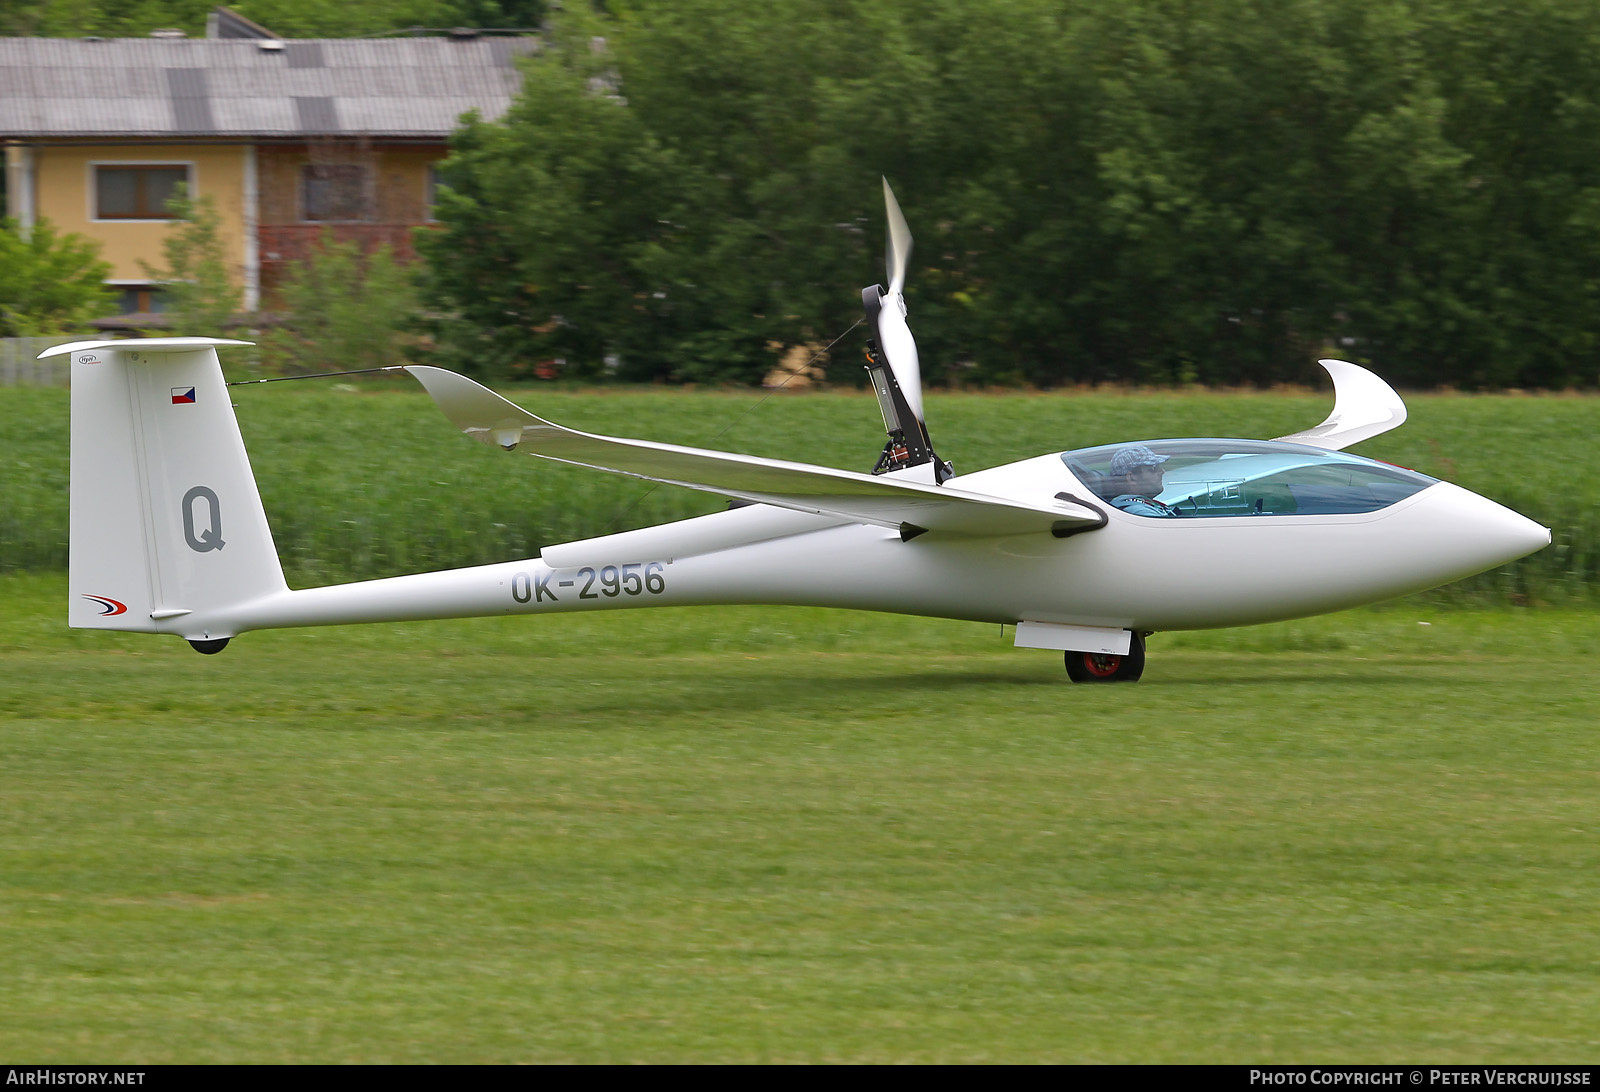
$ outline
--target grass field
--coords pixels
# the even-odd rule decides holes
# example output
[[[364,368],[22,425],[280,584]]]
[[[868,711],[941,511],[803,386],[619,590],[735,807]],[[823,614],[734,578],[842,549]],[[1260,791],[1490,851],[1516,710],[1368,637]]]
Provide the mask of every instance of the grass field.
[[[1581,609],[1476,611],[1417,602],[1258,629],[1152,637],[1150,665],[1139,687],[1071,687],[1053,654],[1013,650],[993,627],[811,610],[674,610],[248,634],[219,657],[198,657],[176,640],[65,630],[62,575],[0,576],[0,1056],[32,1062],[353,1061],[847,1061],[1594,1062],[1600,1043],[1600,756],[1599,617]]]
[[[1255,629],[1155,636],[1138,687],[1071,687],[1055,654],[1015,650],[996,627],[812,610],[669,610],[247,634],[215,658],[170,639],[66,630],[66,392],[2,389],[0,419],[0,1057],[36,1062],[353,1061],[869,1061],[1592,1062],[1600,1050],[1600,684],[1592,668],[1600,651],[1600,469],[1592,453],[1600,398],[1410,396],[1411,422],[1358,450],[1460,482],[1553,526],[1555,546],[1501,572],[1385,607]],[[543,544],[715,509],[706,497],[488,451],[463,439],[409,386],[240,388],[239,413],[285,565],[298,585],[530,555]],[[1327,395],[1074,392],[929,396],[935,441],[963,469],[1134,436],[1284,434],[1322,419]],[[877,415],[870,396],[536,390],[516,397],[574,427],[864,468],[876,454]]]

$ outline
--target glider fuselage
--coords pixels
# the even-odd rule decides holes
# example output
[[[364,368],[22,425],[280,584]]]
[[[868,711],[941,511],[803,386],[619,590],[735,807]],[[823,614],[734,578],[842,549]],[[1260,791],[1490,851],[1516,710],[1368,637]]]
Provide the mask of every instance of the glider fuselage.
[[[1548,530],[1502,506],[1449,483],[1438,482],[1375,512],[1153,520],[1106,507],[1106,526],[1061,538],[1039,533],[986,537],[928,534],[904,540],[898,530],[761,505],[746,506],[685,521],[551,547],[535,559],[270,595],[206,617],[175,618],[172,631],[223,636],[254,628],[501,614],[528,614],[678,605],[737,604],[805,605],[870,610],[998,623],[1036,622],[1133,631],[1208,628],[1264,622],[1333,611],[1433,587],[1523,555],[1548,542]],[[1059,492],[1086,492],[1057,455],[1047,455],[953,479],[951,486],[1025,502],[1041,502]]]

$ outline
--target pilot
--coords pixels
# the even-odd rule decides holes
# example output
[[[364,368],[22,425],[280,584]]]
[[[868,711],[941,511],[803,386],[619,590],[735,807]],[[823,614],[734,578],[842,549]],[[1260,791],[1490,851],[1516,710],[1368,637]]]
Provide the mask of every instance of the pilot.
[[[1177,509],[1156,499],[1163,486],[1163,472],[1160,466],[1170,457],[1156,454],[1146,445],[1132,445],[1119,450],[1110,462],[1109,486],[1114,495],[1109,502],[1116,508],[1136,515],[1160,517],[1175,517],[1181,515]]]

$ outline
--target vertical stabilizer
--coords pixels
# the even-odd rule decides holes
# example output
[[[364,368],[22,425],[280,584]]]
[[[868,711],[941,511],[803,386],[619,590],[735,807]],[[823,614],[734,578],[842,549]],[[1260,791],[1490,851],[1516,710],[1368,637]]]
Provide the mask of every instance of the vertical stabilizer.
[[[286,586],[214,347],[250,343],[210,338],[155,338],[75,343],[54,347],[40,356],[71,355],[70,626],[173,633],[220,639],[232,634],[190,633],[182,620],[285,590]]]

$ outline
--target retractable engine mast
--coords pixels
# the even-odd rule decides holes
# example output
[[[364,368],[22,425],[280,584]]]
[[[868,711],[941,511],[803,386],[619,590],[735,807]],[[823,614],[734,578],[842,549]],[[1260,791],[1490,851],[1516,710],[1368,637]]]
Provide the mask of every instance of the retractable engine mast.
[[[879,404],[888,439],[871,473],[877,475],[932,463],[936,483],[940,484],[954,476],[953,464],[939,458],[932,446],[925,423],[913,411],[891,367],[873,338],[868,338],[866,345],[866,368]],[[867,322],[871,328],[878,329],[878,318],[884,304],[884,288],[878,284],[862,289],[862,299]]]

